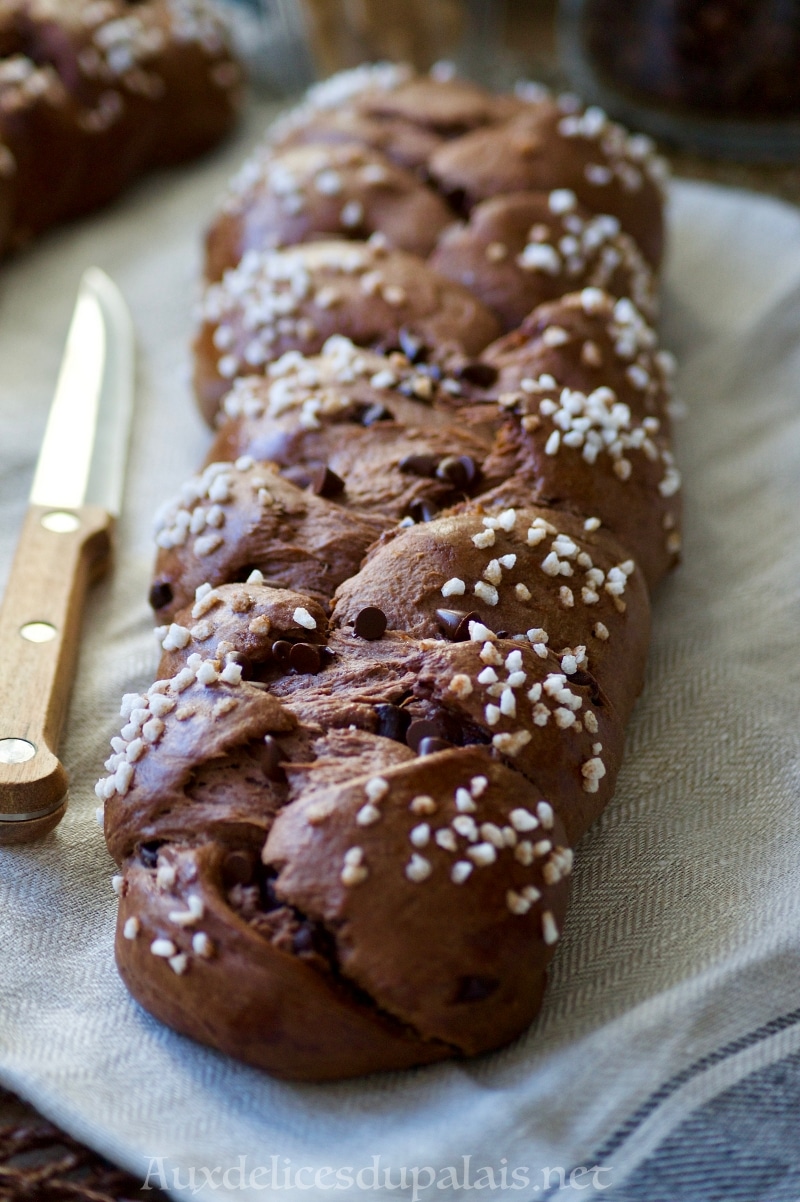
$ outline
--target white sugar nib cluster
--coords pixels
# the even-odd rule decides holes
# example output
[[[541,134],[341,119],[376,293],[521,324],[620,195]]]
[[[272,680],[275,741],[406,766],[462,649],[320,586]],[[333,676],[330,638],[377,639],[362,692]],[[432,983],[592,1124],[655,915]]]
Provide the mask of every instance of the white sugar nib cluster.
[[[650,625],[649,593],[676,562],[680,544],[680,478],[671,447],[675,366],[655,333],[663,236],[663,170],[650,142],[625,132],[598,110],[531,85],[499,97],[440,68],[428,77],[385,63],[326,80],[275,127],[231,183],[210,228],[195,351],[195,393],[216,437],[203,466],[157,514],[152,592],[159,680],[122,700],[122,722],[96,790],[120,908],[116,952],[127,986],[154,1015],[228,1054],[292,1080],[330,1080],[486,1052],[515,1038],[533,1019],[564,930],[576,843],[612,798],[624,748],[625,726],[643,682]],[[144,54],[135,17],[101,48],[108,68]]]
[[[548,802],[541,799],[533,810],[518,806],[510,811],[502,826],[481,816],[490,782],[485,775],[475,775],[455,787],[451,796],[416,795],[409,803],[408,856],[403,869],[407,880],[419,886],[439,875],[457,886],[465,886],[474,872],[490,869],[500,877],[500,888],[507,911],[516,916],[526,915],[544,896],[534,881],[554,886],[571,874],[574,856],[570,848],[553,844],[554,810]],[[391,805],[391,782],[378,776],[364,783],[365,804],[355,813],[356,826],[369,827],[385,819],[380,803]],[[343,854],[340,881],[351,889],[369,879],[368,859],[363,846],[353,844]],[[547,946],[556,943],[560,933],[552,911],[540,907],[541,937]],[[529,883],[510,888],[510,862],[529,870]]]
[[[235,661],[222,662],[218,659],[204,659],[199,653],[190,654],[185,667],[169,680],[158,680],[143,694],[126,694],[122,700],[120,715],[125,721],[120,733],[111,740],[112,753],[104,766],[109,774],[97,782],[94,793],[102,803],[117,795],[124,797],[133,786],[137,763],[162,741],[170,721],[182,722],[197,715],[198,709],[191,702],[181,701],[182,695],[193,686],[200,685],[206,688],[221,684],[227,686],[216,701],[212,712],[217,716],[230,712],[236,705],[236,697],[230,693],[242,683],[242,669]],[[162,641],[165,650],[188,645],[190,633],[174,623],[167,631]]]

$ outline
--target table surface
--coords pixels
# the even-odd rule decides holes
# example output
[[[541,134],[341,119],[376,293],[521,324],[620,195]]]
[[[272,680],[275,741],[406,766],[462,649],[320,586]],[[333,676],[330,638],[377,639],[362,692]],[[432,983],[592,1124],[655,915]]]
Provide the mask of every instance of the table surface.
[[[556,0],[509,0],[507,12],[507,40],[515,49],[515,55],[524,65],[526,75],[543,81],[556,88],[566,87],[566,81],[559,67],[556,51],[555,22]],[[757,165],[717,161],[663,147],[677,177],[700,179],[771,194],[796,204],[800,202],[800,165]],[[36,1112],[10,1093],[0,1088],[0,1127],[36,1117]]]

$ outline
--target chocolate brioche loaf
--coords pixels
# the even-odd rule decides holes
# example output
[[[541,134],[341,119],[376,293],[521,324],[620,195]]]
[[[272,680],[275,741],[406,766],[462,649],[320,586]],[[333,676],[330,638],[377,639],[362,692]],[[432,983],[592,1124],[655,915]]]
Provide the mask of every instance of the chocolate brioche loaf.
[[[231,56],[221,22],[205,0],[56,0],[5,0],[0,7],[0,254],[19,247],[56,222],[71,219],[110,201],[137,175],[152,167],[175,164],[210,147],[230,128],[240,103],[241,71]]]
[[[155,684],[122,700],[124,724],[97,788],[108,846],[120,867],[117,962],[129,989],[149,1011],[183,1033],[288,1079],[327,1080],[487,1051],[517,1036],[537,1013],[566,910],[574,846],[612,797],[631,711],[644,679],[652,590],[679,556],[680,483],[670,447],[671,361],[633,300],[653,314],[662,218],[649,151],[600,117],[537,94],[494,98],[472,85],[368,68],[318,88],[244,171],[212,227],[196,354],[197,400],[217,431],[206,465],[158,515],[156,568],[151,593],[162,657]],[[429,182],[464,166],[457,148],[486,132],[511,142],[530,172],[513,195],[488,199],[480,161],[459,203],[476,204],[464,225],[445,229],[446,195]],[[608,186],[585,168],[590,143],[592,165],[616,172],[619,215],[592,216],[586,193]],[[641,213],[624,199],[637,190]]]

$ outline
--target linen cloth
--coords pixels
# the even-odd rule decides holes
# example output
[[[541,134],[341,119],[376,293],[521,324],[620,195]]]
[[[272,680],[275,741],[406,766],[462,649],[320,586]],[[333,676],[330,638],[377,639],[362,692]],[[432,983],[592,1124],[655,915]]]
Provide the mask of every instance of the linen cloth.
[[[183,1039],[149,1018],[127,995],[114,969],[112,865],[96,823],[93,787],[118,724],[119,697],[150,683],[157,659],[146,595],[153,553],[150,530],[153,511],[200,462],[210,439],[190,400],[188,342],[200,263],[200,232],[223,182],[262,129],[269,111],[255,108],[238,139],[202,164],[148,181],[110,211],[49,237],[0,271],[0,578],[5,579],[24,508],[78,279],[92,262],[113,275],[130,303],[139,337],[137,411],[115,572],[90,595],[79,671],[62,752],[72,780],[70,809],[59,829],[38,846],[0,850],[0,1079],[81,1140],[179,1198],[384,1199],[539,1198],[600,1195],[618,1202],[730,1199],[786,1202],[800,1198],[800,678],[800,212],[773,200],[705,185],[675,183],[671,197],[671,247],[665,292],[664,341],[681,360],[679,386],[690,412],[676,432],[686,498],[685,562],[658,593],[647,686],[634,715],[615,801],[578,849],[572,904],[541,1017],[517,1044],[479,1060],[325,1086],[286,1085]]]

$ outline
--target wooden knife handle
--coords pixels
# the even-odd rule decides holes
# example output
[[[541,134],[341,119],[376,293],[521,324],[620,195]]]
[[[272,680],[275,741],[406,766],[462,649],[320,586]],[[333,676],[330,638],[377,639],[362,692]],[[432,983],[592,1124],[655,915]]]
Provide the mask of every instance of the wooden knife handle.
[[[83,606],[87,587],[108,566],[113,520],[105,510],[90,505],[66,511],[32,505],[28,510],[0,612],[0,844],[27,842],[43,836],[59,822],[66,808],[67,775],[56,755],[75,671]]]

